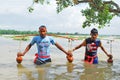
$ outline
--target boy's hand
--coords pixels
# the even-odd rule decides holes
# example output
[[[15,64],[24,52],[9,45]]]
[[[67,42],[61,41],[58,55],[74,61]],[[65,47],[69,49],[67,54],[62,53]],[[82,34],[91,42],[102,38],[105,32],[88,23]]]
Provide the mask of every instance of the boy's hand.
[[[106,55],[111,59],[114,57],[110,54]]]
[[[66,55],[70,56],[74,56],[72,54],[72,51],[70,50],[68,50],[68,54]]]
[[[66,57],[69,62],[73,62],[73,58],[72,51],[70,50],[68,50],[68,53]]]
[[[107,62],[109,63],[113,63],[113,58],[112,60],[113,56],[110,54],[108,54],[109,59],[108,57]]]
[[[17,57],[22,56],[24,56],[23,53],[19,52],[17,53]]]

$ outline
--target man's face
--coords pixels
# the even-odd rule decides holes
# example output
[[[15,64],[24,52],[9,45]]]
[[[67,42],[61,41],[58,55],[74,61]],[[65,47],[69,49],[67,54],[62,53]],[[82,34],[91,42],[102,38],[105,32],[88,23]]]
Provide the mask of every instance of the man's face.
[[[91,33],[91,38],[94,40],[96,40],[97,36],[98,38],[98,33]]]
[[[39,27],[39,32],[41,37],[45,37],[47,32],[47,31],[45,27],[41,27],[40,29]]]

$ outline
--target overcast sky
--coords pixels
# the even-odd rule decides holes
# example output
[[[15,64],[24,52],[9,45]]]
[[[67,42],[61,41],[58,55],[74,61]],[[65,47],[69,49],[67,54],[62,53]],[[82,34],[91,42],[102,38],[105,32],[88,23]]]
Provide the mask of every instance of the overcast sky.
[[[95,25],[92,27],[90,27],[82,28],[82,24],[85,19],[81,14],[81,9],[85,8],[87,4],[81,4],[78,6],[74,7],[70,7],[64,10],[58,14],[57,14],[56,10],[56,6],[54,1],[51,2],[51,5],[44,5],[42,6],[38,5],[34,6],[34,10],[35,9],[32,13],[28,12],[28,10],[27,8],[31,5],[33,0],[0,0],[0,29],[7,29],[24,30],[29,30],[33,31],[34,30],[38,30],[38,27],[41,25],[46,25],[48,29],[48,32],[62,32],[76,33],[74,32],[89,34],[91,29],[94,27],[96,27],[96,25]],[[110,25],[110,27],[106,27],[101,29],[99,29],[99,34],[111,34],[120,35],[120,17],[114,17],[111,22]],[[114,0],[119,4],[120,4],[120,0]]]

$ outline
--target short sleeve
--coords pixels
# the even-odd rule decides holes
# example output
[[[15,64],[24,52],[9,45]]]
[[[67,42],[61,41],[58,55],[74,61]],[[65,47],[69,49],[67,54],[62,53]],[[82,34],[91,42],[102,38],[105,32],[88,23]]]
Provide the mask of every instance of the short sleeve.
[[[50,43],[53,45],[56,43],[53,37],[50,36],[49,39],[50,39]]]
[[[34,45],[36,41],[36,37],[33,37],[32,41],[29,43],[32,45]]]
[[[102,43],[100,39],[99,42],[99,46],[102,46]]]

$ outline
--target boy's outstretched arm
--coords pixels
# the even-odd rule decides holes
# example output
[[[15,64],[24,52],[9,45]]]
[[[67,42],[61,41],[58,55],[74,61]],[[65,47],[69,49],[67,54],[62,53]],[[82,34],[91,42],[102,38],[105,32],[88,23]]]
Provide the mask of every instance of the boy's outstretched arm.
[[[86,41],[84,40],[83,42],[71,50],[74,51],[82,47],[82,46],[86,46]]]
[[[107,53],[107,52],[102,45],[102,43],[100,46],[103,52],[110,58],[112,58],[112,55]]]
[[[30,43],[25,49],[23,53],[19,52],[18,52],[17,56],[20,57],[18,56],[23,56],[28,52],[32,45]]]
[[[72,55],[72,54],[66,51],[61,45],[56,42],[55,45],[56,47],[62,51],[67,55],[73,56]]]

